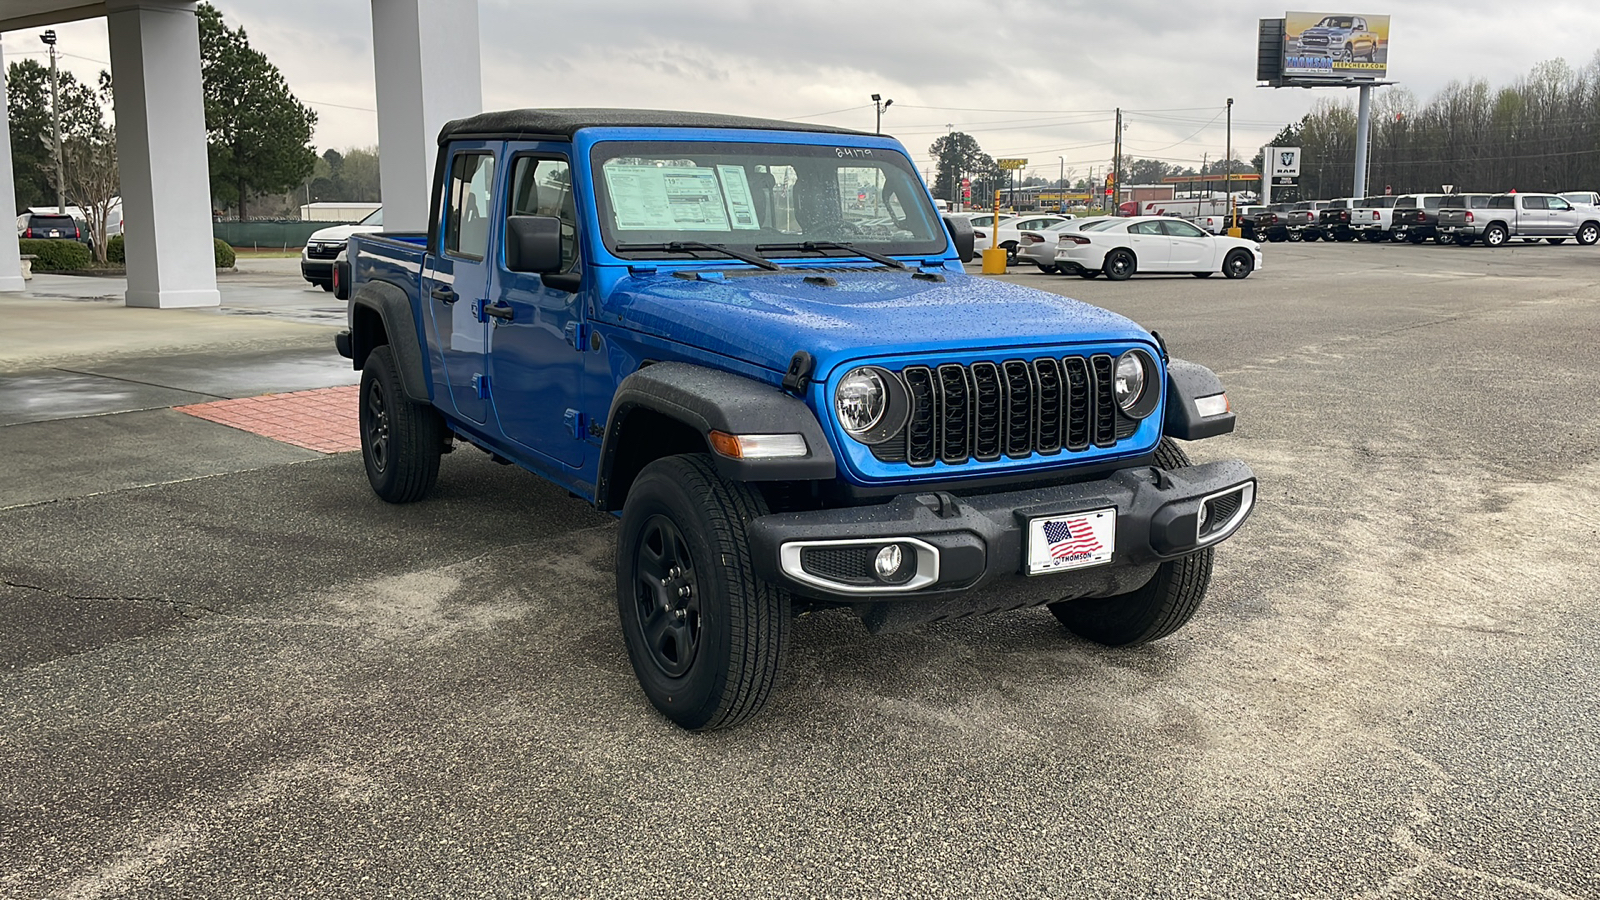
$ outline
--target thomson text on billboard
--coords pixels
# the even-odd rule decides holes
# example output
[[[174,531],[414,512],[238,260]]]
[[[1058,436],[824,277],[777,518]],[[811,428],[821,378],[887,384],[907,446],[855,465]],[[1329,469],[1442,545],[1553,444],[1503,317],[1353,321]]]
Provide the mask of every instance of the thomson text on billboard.
[[[1386,78],[1390,20],[1388,15],[1290,11],[1285,14],[1285,39],[1283,76],[1288,79],[1343,81],[1347,80],[1374,81]]]

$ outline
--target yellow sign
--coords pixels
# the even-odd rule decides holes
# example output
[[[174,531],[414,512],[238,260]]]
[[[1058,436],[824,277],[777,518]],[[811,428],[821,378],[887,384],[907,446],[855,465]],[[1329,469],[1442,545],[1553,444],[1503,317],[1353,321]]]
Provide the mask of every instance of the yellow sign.
[[[1005,158],[996,160],[997,165],[1002,169],[1009,170],[1015,170],[1024,168],[1028,165],[1028,160],[1024,158]]]

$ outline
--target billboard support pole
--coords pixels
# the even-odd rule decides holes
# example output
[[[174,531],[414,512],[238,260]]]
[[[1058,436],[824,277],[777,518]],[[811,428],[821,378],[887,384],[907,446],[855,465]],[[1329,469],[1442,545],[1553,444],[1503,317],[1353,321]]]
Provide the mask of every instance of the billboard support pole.
[[[1263,178],[1261,183],[1262,191],[1262,198],[1261,202],[1263,206],[1271,206],[1272,179],[1269,174],[1273,167],[1272,160],[1275,147],[1269,146],[1264,149],[1263,156]]]
[[[1359,86],[1358,115],[1354,168],[1353,196],[1358,199],[1366,196],[1371,97],[1372,86],[1367,83]]]

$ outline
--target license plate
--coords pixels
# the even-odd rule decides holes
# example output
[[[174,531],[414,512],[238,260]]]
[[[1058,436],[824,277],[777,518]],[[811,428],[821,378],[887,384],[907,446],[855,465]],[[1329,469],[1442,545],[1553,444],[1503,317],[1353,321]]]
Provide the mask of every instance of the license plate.
[[[55,230],[51,230],[48,234],[49,237],[55,238],[60,236],[60,232]]]
[[[1038,575],[1089,567],[1109,562],[1113,559],[1116,531],[1116,509],[1107,509],[1030,519],[1028,527],[1027,558],[1027,575]]]

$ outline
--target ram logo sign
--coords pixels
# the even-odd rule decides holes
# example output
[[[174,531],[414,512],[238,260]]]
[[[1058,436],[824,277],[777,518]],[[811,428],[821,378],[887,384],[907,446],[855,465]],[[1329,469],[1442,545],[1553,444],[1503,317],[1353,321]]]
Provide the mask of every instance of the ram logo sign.
[[[1387,54],[1390,16],[1316,12],[1286,12],[1285,17],[1285,44],[1282,74],[1284,78],[1334,82],[1382,80],[1387,77]]]
[[[1273,179],[1273,184],[1278,184],[1280,178],[1297,178],[1301,171],[1301,148],[1297,147],[1288,148],[1278,147],[1269,150],[1270,168],[1269,176]]]

